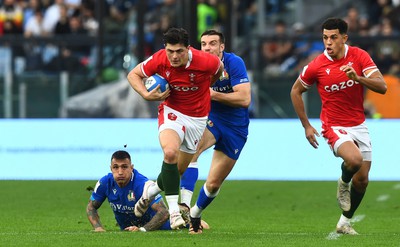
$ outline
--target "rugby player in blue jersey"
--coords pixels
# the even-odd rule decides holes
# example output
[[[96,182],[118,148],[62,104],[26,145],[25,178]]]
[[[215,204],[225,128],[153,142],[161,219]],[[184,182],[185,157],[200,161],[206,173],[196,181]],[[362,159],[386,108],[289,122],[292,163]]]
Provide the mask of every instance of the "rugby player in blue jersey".
[[[191,222],[190,226],[189,233],[194,234],[202,233],[201,218],[202,211],[208,206],[217,195],[223,182],[232,170],[247,140],[249,121],[249,113],[248,108],[251,102],[251,88],[244,61],[238,56],[232,53],[228,53],[224,51],[225,45],[225,39],[223,34],[215,30],[207,30],[201,36],[201,50],[218,56],[224,64],[224,72],[218,81],[210,88],[211,98],[211,110],[208,117],[207,126],[200,141],[197,151],[187,169],[183,174],[181,178],[181,205],[185,205],[190,206],[193,190],[198,177],[198,173],[197,160],[202,152],[214,145],[214,151],[210,169],[207,179],[204,185],[201,189],[196,203],[190,210],[190,218]]]
[[[142,194],[145,184],[149,179],[138,172],[133,166],[129,153],[125,151],[116,151],[111,158],[111,172],[98,181],[91,196],[86,210],[88,219],[96,232],[103,232],[105,229],[100,221],[98,210],[107,197],[116,220],[121,230],[132,231],[170,230],[169,213],[167,208],[160,194],[159,193],[150,204],[149,208],[142,217],[136,217],[134,213],[134,207]]]

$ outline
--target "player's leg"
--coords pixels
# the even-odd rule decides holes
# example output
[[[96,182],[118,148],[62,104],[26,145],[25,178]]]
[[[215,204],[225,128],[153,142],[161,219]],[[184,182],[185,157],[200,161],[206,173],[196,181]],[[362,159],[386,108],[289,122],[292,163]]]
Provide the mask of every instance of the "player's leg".
[[[196,152],[192,158],[189,165],[182,175],[181,178],[181,203],[182,203],[190,207],[191,205],[191,201],[195,185],[197,181],[198,177],[198,168],[197,161],[202,152],[206,150],[210,147],[215,144],[216,141],[214,135],[206,128],[201,139]]]
[[[164,159],[162,167],[161,173],[158,179],[161,183],[165,193],[165,197],[169,208],[171,228],[174,229],[179,228],[182,224],[184,227],[184,221],[180,215],[180,212],[178,204],[179,194],[179,189],[180,177],[178,167],[178,161],[180,154],[179,148],[182,142],[180,137],[175,130],[169,129],[165,129],[161,131],[159,136],[160,142],[164,155]]]
[[[347,210],[343,210],[342,214],[337,225],[337,232],[341,233],[354,235],[359,234],[351,227],[350,220],[359,206],[364,196],[369,180],[369,173],[371,166],[371,158],[372,149],[368,129],[365,124],[362,124],[353,128],[349,129],[349,134],[353,136],[353,138],[357,140],[356,144],[358,152],[352,154],[357,157],[358,162],[360,154],[362,158],[360,169],[354,173],[351,178],[350,199],[350,208]]]
[[[361,168],[362,164],[363,158],[359,149],[353,141],[344,141],[337,149],[337,155],[343,159],[342,168],[342,174],[338,181],[337,197],[338,203],[340,207],[343,211],[349,211],[351,206],[350,193],[350,189],[351,185],[350,183],[355,173]]]
[[[172,199],[171,204],[174,205],[173,203],[176,197],[176,207],[172,206],[172,208],[179,211],[178,207],[177,202],[179,195],[179,175],[177,163],[178,159],[179,151],[179,147],[182,139],[183,133],[178,133],[172,128],[164,128],[160,130],[159,137],[160,144],[164,154],[164,157],[161,170],[156,183],[150,181],[146,182],[142,195],[138,202],[135,206],[134,212],[137,217],[141,217],[147,210],[149,206],[152,199],[156,195],[162,191],[166,191],[165,192],[166,199],[169,205],[170,201],[168,199],[170,196]]]
[[[190,212],[191,224],[190,233],[200,233],[203,231],[199,225],[202,213],[207,207],[215,198],[219,192],[223,182],[229,174],[233,168],[236,162],[237,161],[229,157],[222,152],[215,149],[209,173],[206,182],[200,190],[198,198],[195,205],[191,208]]]

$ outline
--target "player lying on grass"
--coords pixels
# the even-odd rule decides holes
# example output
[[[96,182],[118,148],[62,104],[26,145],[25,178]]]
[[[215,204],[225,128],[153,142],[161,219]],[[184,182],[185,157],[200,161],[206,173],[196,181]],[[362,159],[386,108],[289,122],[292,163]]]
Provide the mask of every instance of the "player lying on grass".
[[[111,158],[111,172],[100,179],[97,183],[93,191],[86,209],[88,219],[96,232],[102,232],[106,231],[100,220],[98,210],[107,197],[116,220],[121,230],[130,231],[137,231],[170,230],[169,213],[167,208],[160,194],[156,196],[143,216],[139,218],[134,215],[134,207],[142,194],[143,190],[148,178],[138,172],[133,166],[129,153],[125,151],[116,151]],[[181,209],[182,216],[188,225],[189,222],[188,217],[189,213],[183,206]],[[208,223],[202,222],[204,228],[208,228]]]

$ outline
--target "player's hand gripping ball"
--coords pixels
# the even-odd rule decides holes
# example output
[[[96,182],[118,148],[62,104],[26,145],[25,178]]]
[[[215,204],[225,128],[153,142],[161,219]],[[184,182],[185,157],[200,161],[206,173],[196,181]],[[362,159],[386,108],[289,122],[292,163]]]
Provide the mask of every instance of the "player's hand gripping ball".
[[[149,77],[148,77],[144,84],[146,88],[149,92],[153,90],[158,85],[160,85],[160,87],[158,91],[161,93],[166,91],[169,87],[168,81],[164,78],[161,76],[157,74],[154,75]]]

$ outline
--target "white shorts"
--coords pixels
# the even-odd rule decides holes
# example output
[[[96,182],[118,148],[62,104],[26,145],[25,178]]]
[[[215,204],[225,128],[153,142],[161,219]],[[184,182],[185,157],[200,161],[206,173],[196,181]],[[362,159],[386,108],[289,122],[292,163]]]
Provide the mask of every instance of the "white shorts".
[[[165,105],[161,105],[159,111],[158,119],[159,129],[159,133],[166,129],[171,129],[178,133],[181,140],[180,150],[187,153],[192,154],[196,153],[197,147],[205,129],[208,116],[200,117],[191,117],[183,114]]]
[[[349,127],[333,126],[329,128],[322,130],[322,134],[325,139],[333,152],[334,152],[335,156],[337,155],[337,150],[340,145],[347,141],[355,142],[359,149],[362,155],[364,161],[372,161],[372,147],[368,128],[365,123],[353,127]]]

